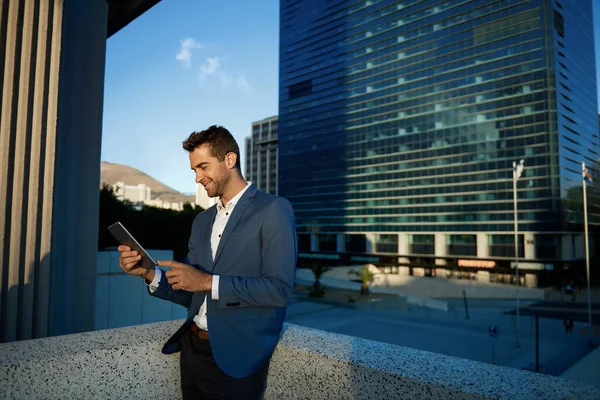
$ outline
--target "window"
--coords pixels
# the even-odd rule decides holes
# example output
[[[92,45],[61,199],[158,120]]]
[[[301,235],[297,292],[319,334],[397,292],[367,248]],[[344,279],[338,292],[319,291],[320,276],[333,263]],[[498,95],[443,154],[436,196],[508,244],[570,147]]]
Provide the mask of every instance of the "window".
[[[435,254],[434,235],[409,235],[410,254]]]
[[[447,235],[447,251],[448,255],[463,256],[477,256],[477,244],[475,235]]]
[[[288,88],[288,94],[290,100],[302,97],[308,95],[312,93],[312,80],[307,80],[302,82],[292,85]]]
[[[560,37],[564,37],[564,19],[561,13],[555,10],[554,15],[554,27],[557,33]]]
[[[490,254],[491,257],[507,257],[514,258],[515,254],[515,250],[514,235],[488,235],[488,242]],[[518,235],[518,249],[520,258],[524,258],[524,235]]]

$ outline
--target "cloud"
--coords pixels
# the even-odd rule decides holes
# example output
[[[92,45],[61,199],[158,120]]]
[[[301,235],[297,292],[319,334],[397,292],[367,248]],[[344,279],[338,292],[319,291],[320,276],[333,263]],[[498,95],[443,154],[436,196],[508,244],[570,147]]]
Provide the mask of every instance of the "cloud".
[[[197,42],[192,38],[187,38],[180,41],[181,47],[180,52],[176,55],[176,59],[181,61],[182,65],[183,65],[187,68],[191,68],[191,57],[192,59],[191,50],[194,49],[199,49],[204,47],[203,45]]]
[[[219,81],[223,87],[231,87],[233,86],[246,92],[251,92],[251,87],[244,74],[238,74],[235,76],[224,70],[221,66],[221,60],[217,57],[210,57],[206,59],[205,63],[200,66],[200,71],[199,75],[201,83],[205,84],[213,77]]]
[[[220,63],[218,57],[209,57],[206,61],[206,63],[200,66],[200,77],[204,79],[211,75],[214,75],[220,67]]]
[[[250,92],[252,88],[251,87],[246,78],[244,74],[240,74],[237,79],[236,82],[236,86],[246,92]]]

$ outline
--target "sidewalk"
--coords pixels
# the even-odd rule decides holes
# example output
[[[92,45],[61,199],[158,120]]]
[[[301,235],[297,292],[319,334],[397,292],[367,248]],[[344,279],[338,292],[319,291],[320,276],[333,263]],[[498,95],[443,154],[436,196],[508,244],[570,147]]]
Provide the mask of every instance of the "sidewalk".
[[[448,311],[448,306],[447,302],[426,297],[407,293],[400,288],[392,287],[385,287],[375,286],[370,288],[372,292],[395,294],[405,296],[408,304],[420,306],[444,311]],[[361,284],[350,280],[342,279],[323,275],[320,280],[320,281],[323,286],[345,289],[360,290]],[[314,281],[314,275],[311,269],[298,269],[296,272],[296,282],[305,285],[312,285]]]
[[[435,277],[420,277],[381,273],[372,286],[377,287],[395,288],[405,294],[437,299],[462,298],[464,291],[469,299],[479,298],[486,299],[515,299],[517,287],[513,285],[465,280],[451,279]],[[360,269],[364,266],[336,267],[325,273],[321,278],[334,278],[345,281],[349,281],[356,278],[348,272]],[[546,290],[537,288],[527,288],[522,286],[518,288],[520,299],[531,299],[544,300]],[[298,269],[296,274],[301,273],[303,278],[313,280],[314,276],[310,269]],[[374,272],[380,271],[374,267]]]
[[[519,318],[519,340],[521,347],[516,348],[516,315],[505,315],[516,306],[515,300],[481,299],[467,299],[469,317],[467,321],[463,298],[457,298],[428,300],[446,303],[447,311],[429,307],[424,307],[411,303],[407,311],[365,310],[343,308],[313,302],[308,298],[301,299],[295,298],[288,308],[287,321],[293,323],[324,330],[457,357],[522,369],[533,368],[535,361],[535,321],[533,317],[523,316]],[[576,334],[566,334],[561,320],[539,318],[539,344],[541,372],[553,375],[559,375],[590,352],[588,336]],[[325,276],[320,282],[329,286],[359,289],[359,283]],[[310,284],[314,281],[311,270],[298,270],[297,280],[303,284]],[[495,326],[498,333],[496,339],[489,336],[489,325]],[[535,300],[521,300],[519,305],[524,306],[535,302]],[[374,290],[394,290],[394,288],[374,288]],[[576,325],[575,332],[583,326]]]

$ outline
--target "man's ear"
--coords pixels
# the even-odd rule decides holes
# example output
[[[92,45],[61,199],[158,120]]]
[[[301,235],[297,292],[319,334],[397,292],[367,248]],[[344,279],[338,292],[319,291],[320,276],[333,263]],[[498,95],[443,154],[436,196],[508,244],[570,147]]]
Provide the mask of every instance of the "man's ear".
[[[235,153],[231,152],[225,156],[225,159],[226,165],[228,169],[232,169],[235,167],[237,160],[237,156]]]

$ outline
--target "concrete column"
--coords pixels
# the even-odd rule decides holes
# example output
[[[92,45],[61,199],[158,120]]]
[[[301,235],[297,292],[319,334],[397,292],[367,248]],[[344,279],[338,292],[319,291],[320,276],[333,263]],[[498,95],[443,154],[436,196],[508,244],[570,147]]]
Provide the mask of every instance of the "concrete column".
[[[270,178],[270,150],[267,145],[266,151],[265,149],[266,157],[266,164],[265,168],[266,172],[266,180],[264,184],[264,190],[266,193],[270,193],[272,194],[270,190],[270,183],[271,185]]]
[[[0,281],[0,292],[6,293],[0,305],[0,342],[93,330],[100,173],[100,159],[107,16],[107,3],[103,0],[57,0],[53,2],[28,0],[1,0],[0,5],[0,70],[3,82],[0,105],[0,246],[0,275],[8,278]]]
[[[319,245],[318,238],[317,234],[311,234],[310,237],[310,250],[313,251],[318,251],[319,249]]]
[[[581,259],[585,259],[585,242],[584,235],[574,235],[574,257],[577,258]]]
[[[252,181],[252,172],[251,174],[252,166],[252,136],[250,136],[245,138],[245,164],[244,175],[246,179],[247,180]]]
[[[489,250],[488,234],[480,232],[476,234],[477,252],[477,257],[480,258],[489,258],[490,253]]]
[[[255,177],[255,181],[254,183],[256,187],[260,190],[263,190],[262,186],[261,173],[263,166],[262,167],[261,156],[262,150],[259,145],[257,152],[257,173]]]
[[[371,233],[367,233],[366,235],[365,233],[366,241],[366,246],[365,253],[373,253],[375,250],[375,234]]]
[[[525,283],[526,287],[531,288],[536,288],[538,285],[538,279],[537,275],[528,273],[526,273],[525,276]]]
[[[346,252],[345,251],[345,235],[341,234],[337,234],[336,237],[336,251],[340,253]]]
[[[447,254],[446,233],[434,233],[434,247],[436,256],[446,256]],[[447,264],[446,260],[440,259],[436,259],[434,264],[438,265],[443,266]]]
[[[410,251],[409,246],[409,238],[408,234],[404,233],[400,233],[399,235],[398,233],[398,251],[399,255],[405,256],[409,255]],[[409,258],[407,257],[399,257],[398,261],[401,263],[407,263],[409,262]]]
[[[561,255],[563,260],[569,260],[574,258],[574,254],[573,235],[562,235],[560,239],[561,241]]]
[[[524,232],[524,259],[527,260],[532,260],[536,258],[535,249],[535,239],[534,234],[530,232],[526,232],[525,234]]]
[[[51,278],[54,295],[51,294],[50,321],[49,334],[54,335],[85,331],[93,327],[94,302],[90,294],[95,292],[95,257],[90,257],[97,249],[100,161],[106,42],[106,25],[108,10],[105,0],[89,0],[83,1],[65,0],[61,61],[61,77],[59,85],[56,155],[56,176],[54,194],[52,268]]]

